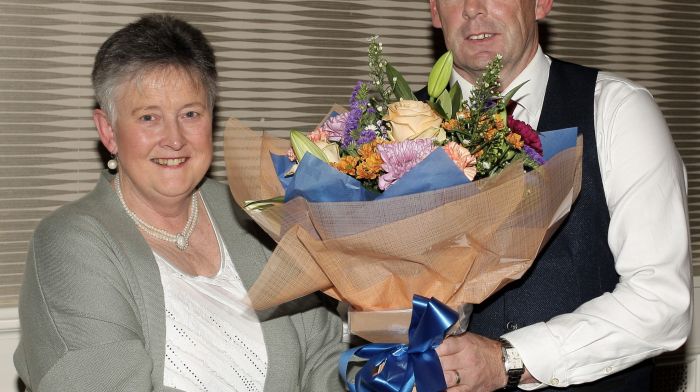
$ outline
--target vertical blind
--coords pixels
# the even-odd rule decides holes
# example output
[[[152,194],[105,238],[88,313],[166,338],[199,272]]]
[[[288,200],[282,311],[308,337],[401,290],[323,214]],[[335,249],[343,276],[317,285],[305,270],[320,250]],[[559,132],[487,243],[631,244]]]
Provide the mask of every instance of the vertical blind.
[[[130,0],[58,1],[48,0],[0,0],[0,306],[16,305],[29,239],[37,221],[61,205],[76,199],[92,189],[104,164],[98,152],[98,139],[91,120],[93,102],[89,76],[95,51],[108,35],[145,13],[170,12],[200,27],[210,39],[216,51],[220,77],[220,96],[212,177],[225,182],[221,127],[230,116],[236,116],[257,130],[268,130],[284,136],[291,129],[311,129],[334,103],[345,104],[356,81],[367,77],[366,49],[368,36],[380,34],[386,55],[416,89],[424,84],[435,54],[427,0],[329,1],[248,1],[186,0],[153,2]],[[694,253],[700,252],[700,202],[697,191],[700,186],[700,144],[695,141],[700,82],[699,22],[700,8],[693,0],[664,1],[660,0],[556,0],[554,10],[542,28],[547,32],[546,50],[561,58],[618,72],[647,86],[657,99],[668,120],[688,170],[691,221]]]

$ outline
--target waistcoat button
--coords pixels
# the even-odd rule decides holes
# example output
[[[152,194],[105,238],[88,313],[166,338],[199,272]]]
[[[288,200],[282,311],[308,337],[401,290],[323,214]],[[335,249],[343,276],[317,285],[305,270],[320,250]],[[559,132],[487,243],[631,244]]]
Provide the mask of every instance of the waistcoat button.
[[[519,326],[517,322],[512,321],[508,321],[506,324],[506,329],[509,331],[513,331],[519,328]]]

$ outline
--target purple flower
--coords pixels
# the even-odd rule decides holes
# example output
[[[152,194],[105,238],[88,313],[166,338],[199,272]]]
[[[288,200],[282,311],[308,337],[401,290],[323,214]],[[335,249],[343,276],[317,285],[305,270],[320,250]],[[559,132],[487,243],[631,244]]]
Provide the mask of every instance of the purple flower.
[[[500,98],[498,97],[492,97],[490,98],[489,98],[485,101],[483,109],[486,110],[488,110],[492,108],[498,104],[500,100]]]
[[[541,155],[531,147],[527,145],[525,145],[523,149],[529,157],[530,157],[536,162],[540,165],[541,165],[545,163],[545,161],[542,155]]]
[[[349,114],[349,112],[345,112],[329,118],[322,124],[320,128],[328,133],[328,140],[336,142],[341,141],[345,132],[345,128]]]
[[[363,129],[357,141],[357,144],[360,145],[365,144],[371,142],[375,139],[377,135],[375,130],[369,127],[364,129]]]
[[[359,109],[353,109],[346,113],[348,113],[343,134],[342,141],[342,147],[345,148],[355,141],[352,136],[351,132],[356,129],[362,116],[362,111]]]
[[[379,189],[384,190],[386,189],[430,154],[435,148],[432,139],[417,139],[413,140],[406,140],[396,143],[378,144],[377,149],[383,161],[382,168],[386,173],[379,177],[378,183]]]
[[[359,107],[363,101],[357,101],[357,96],[361,88],[363,87],[364,83],[363,81],[358,81],[355,86],[351,95],[349,103],[351,108],[356,109],[354,108],[359,108]]]

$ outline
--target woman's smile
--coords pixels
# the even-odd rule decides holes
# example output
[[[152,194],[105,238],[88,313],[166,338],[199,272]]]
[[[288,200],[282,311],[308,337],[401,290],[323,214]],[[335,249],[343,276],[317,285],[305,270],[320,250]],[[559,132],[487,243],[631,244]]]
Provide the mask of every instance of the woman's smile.
[[[154,158],[150,160],[158,165],[166,167],[180,167],[186,162],[188,158]]]

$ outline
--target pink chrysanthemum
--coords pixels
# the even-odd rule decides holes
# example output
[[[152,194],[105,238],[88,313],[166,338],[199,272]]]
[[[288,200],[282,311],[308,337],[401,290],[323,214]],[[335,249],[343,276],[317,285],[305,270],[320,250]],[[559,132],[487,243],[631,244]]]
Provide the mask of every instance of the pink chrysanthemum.
[[[525,144],[530,147],[534,150],[541,155],[543,154],[542,145],[539,136],[535,130],[528,124],[522,121],[514,119],[512,116],[508,116],[507,121],[507,125],[514,133],[519,134],[522,138]]]
[[[328,140],[336,142],[341,141],[344,135],[346,125],[350,112],[345,112],[329,118],[321,125],[320,130],[321,130],[327,133]]]
[[[376,147],[383,161],[382,168],[386,173],[379,177],[378,184],[379,189],[384,190],[400,178],[431,153],[435,148],[431,139],[417,139],[413,140],[406,140],[401,142],[381,144]]]
[[[469,152],[470,151],[458,143],[451,141],[442,147],[446,153],[459,169],[463,171],[464,174],[471,182],[477,174],[476,162],[477,162],[476,158]]]

